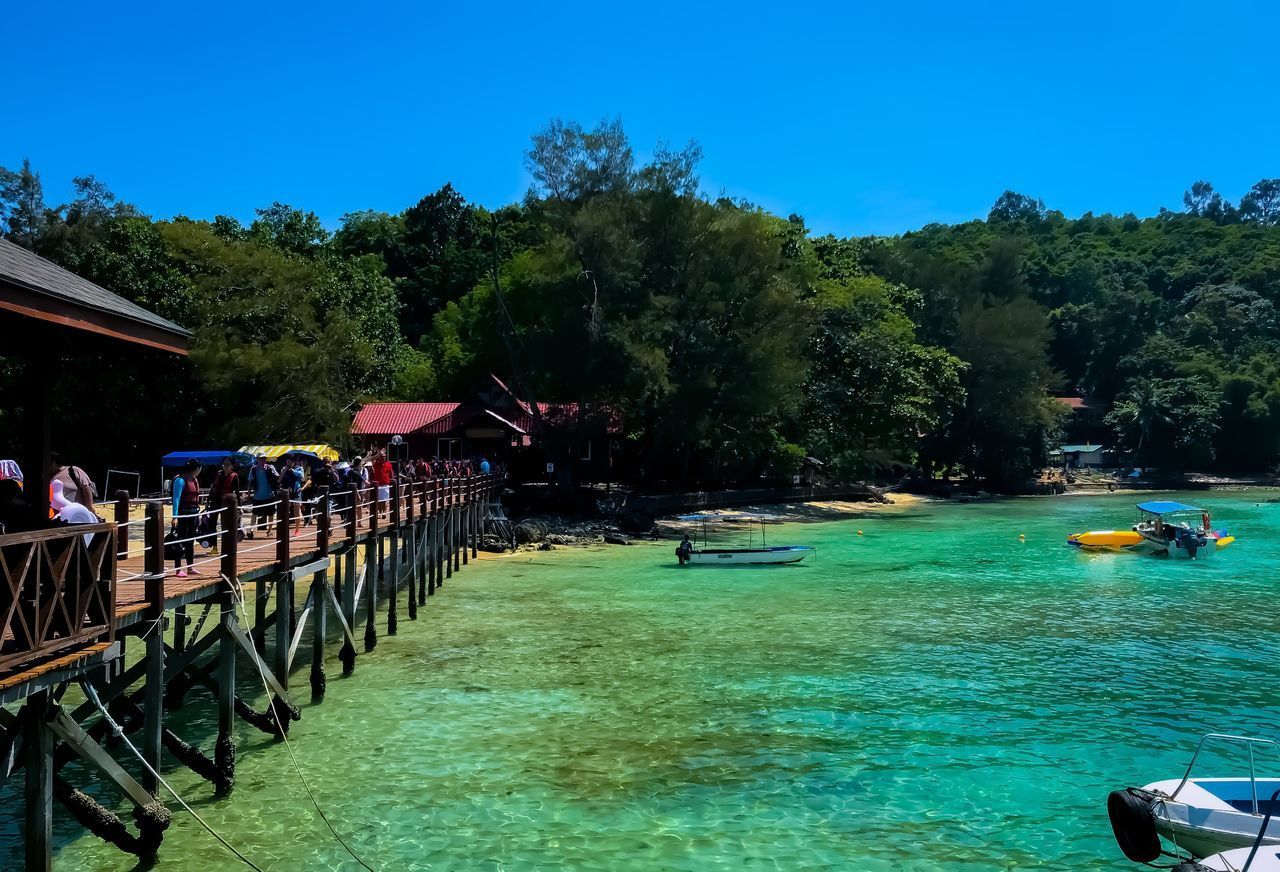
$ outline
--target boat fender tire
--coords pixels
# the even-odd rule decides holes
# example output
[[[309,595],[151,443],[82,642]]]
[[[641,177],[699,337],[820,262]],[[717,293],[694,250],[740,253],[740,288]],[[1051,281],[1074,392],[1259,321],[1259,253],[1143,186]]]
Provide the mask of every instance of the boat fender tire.
[[[1121,850],[1129,860],[1140,863],[1149,863],[1158,859],[1162,853],[1152,805],[1154,797],[1149,793],[1131,788],[1110,792],[1107,801],[1107,811],[1116,841]]]

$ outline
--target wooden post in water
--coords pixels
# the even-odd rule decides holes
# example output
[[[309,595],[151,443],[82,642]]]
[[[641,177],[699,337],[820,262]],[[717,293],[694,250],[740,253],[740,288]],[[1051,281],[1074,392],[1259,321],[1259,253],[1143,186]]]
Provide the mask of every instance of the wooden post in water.
[[[480,479],[473,479],[473,502],[471,532],[471,547],[473,560],[478,558],[478,549],[482,532],[483,519],[487,506],[484,497],[484,490]]]
[[[53,735],[47,724],[50,715],[51,691],[44,689],[28,697],[24,712],[22,750],[26,769],[25,792],[25,872],[49,872],[52,868]]]
[[[475,479],[469,475],[463,482],[464,494],[464,509],[462,527],[463,532],[462,541],[462,559],[463,565],[468,565],[471,555],[473,539],[475,506]]]
[[[400,544],[402,515],[401,510],[401,487],[398,477],[392,479],[390,487],[390,531],[389,536],[390,572],[391,576],[387,617],[387,632],[390,637],[396,635],[398,626],[398,584],[400,576],[401,554]]]
[[[419,484],[415,481],[411,481],[408,487],[405,503],[406,518],[405,523],[405,561],[408,568],[407,574],[408,580],[408,614],[410,620],[417,620],[418,586],[418,562],[416,558],[417,528],[415,505],[415,499]]]
[[[426,600],[427,570],[427,555],[429,550],[427,546],[427,532],[429,528],[428,493],[428,482],[424,480],[419,483],[417,492],[418,504],[418,527],[415,533],[415,573],[417,580],[417,601],[419,606],[425,605]]]
[[[312,576],[311,597],[313,613],[313,637],[310,679],[313,700],[323,699],[327,688],[327,683],[323,665],[327,627],[327,617],[328,599],[326,570],[321,570]],[[319,492],[316,545],[320,559],[328,556],[331,530],[331,521],[329,513],[329,487],[320,487]]]
[[[460,571],[460,550],[462,546],[462,515],[464,508],[463,503],[464,493],[463,489],[464,483],[461,478],[454,478],[454,495],[455,495],[452,526],[453,536],[451,544],[453,571]]]
[[[275,646],[273,672],[277,680],[284,689],[288,690],[289,658],[288,654],[292,631],[292,596],[293,580],[289,569],[290,559],[290,534],[292,501],[290,492],[282,490],[277,493],[283,520],[277,527],[276,569],[278,573],[276,583]]]
[[[224,499],[221,570],[224,580],[218,598],[220,617],[216,677],[218,704],[217,737],[215,748],[215,765],[218,775],[215,792],[220,796],[230,791],[234,780],[236,746],[234,737],[235,665],[236,642],[232,636],[237,624],[236,605],[238,593],[238,536],[241,520],[237,497],[229,493]]]
[[[144,718],[141,753],[150,767],[158,773],[161,766],[165,683],[164,678],[165,657],[164,652],[164,545],[163,508],[161,504],[153,503],[148,505],[145,540],[150,550],[145,553],[150,560],[145,562],[144,590],[147,603],[146,618],[149,624],[144,631],[146,660],[143,711]],[[154,795],[158,793],[160,786],[154,774],[145,770],[142,779],[143,786]]]
[[[365,546],[366,572],[364,587],[366,606],[366,618],[364,642],[366,652],[373,650],[377,643],[376,630],[374,624],[376,617],[376,601],[379,557],[377,503],[377,493],[375,485],[369,516],[369,531]]]
[[[358,475],[350,484],[351,496],[351,509],[346,520],[347,528],[347,540],[343,563],[344,573],[341,594],[341,608],[346,625],[353,633],[356,626],[355,620],[356,606],[356,582],[358,570],[358,554],[357,537],[358,533],[357,514],[360,496]],[[339,653],[344,675],[349,675],[354,669],[356,653],[351,641],[344,632],[343,645]]]
[[[436,586],[438,565],[438,550],[437,546],[439,503],[439,480],[433,478],[430,483],[430,497],[427,514],[426,554],[427,564],[427,596],[434,595]]]

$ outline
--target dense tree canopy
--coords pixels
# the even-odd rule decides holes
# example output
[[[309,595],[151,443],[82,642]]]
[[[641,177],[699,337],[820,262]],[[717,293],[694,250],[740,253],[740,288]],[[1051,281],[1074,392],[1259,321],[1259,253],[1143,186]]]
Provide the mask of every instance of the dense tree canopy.
[[[149,218],[90,175],[74,179],[72,203],[50,206],[35,168],[0,169],[0,231],[9,239],[193,329],[195,341],[189,361],[141,353],[112,358],[78,355],[66,365],[56,403],[67,428],[99,428],[106,407],[132,423],[76,449],[87,463],[146,465],[172,447],[277,439],[343,439],[353,408],[363,400],[462,398],[492,371],[532,400],[576,402],[578,425],[542,434],[551,452],[571,452],[613,415],[626,422],[626,467],[637,479],[724,482],[792,475],[806,455],[851,478],[911,471],[977,476],[992,487],[1017,487],[1046,462],[1060,434],[1065,408],[1054,395],[1082,395],[1104,410],[1115,444],[1141,465],[1263,470],[1280,460],[1280,179],[1263,179],[1233,205],[1202,180],[1189,186],[1179,210],[1148,218],[1090,214],[1070,220],[1033,197],[1008,190],[981,221],[929,226],[896,238],[841,239],[811,235],[800,217],[781,218],[742,201],[705,196],[698,183],[699,147],[658,147],[642,160],[616,119],[592,128],[556,121],[534,135],[525,159],[534,185],[522,202],[487,211],[447,184],[399,213],[352,212],[331,232],[314,213],[275,201],[250,221]],[[0,410],[0,444],[14,437],[10,419]],[[7,364],[0,371],[0,391],[21,375]]]

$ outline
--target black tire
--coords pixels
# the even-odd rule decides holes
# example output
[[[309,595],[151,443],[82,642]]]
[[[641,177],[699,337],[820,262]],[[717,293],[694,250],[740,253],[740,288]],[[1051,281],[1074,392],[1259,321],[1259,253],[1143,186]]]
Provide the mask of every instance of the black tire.
[[[1129,860],[1141,863],[1151,863],[1161,856],[1161,845],[1156,828],[1151,796],[1129,789],[1110,792],[1107,801],[1107,809],[1114,836],[1120,849]]]

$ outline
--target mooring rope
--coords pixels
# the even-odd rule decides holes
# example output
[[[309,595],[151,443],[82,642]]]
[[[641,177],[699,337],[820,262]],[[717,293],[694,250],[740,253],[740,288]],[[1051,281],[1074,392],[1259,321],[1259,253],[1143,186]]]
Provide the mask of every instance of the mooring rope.
[[[179,804],[188,812],[216,839],[246,865],[257,872],[266,872],[254,863],[232,845],[183,800],[168,782],[154,769],[131,741],[120,726],[112,717],[99,698],[92,685],[86,681],[80,683],[86,695],[99,709],[115,735],[122,739],[125,744],[135,755],[146,770],[156,779],[159,784],[163,785]]]
[[[283,741],[299,780],[306,791],[318,815],[334,837],[353,859],[369,872],[376,871],[355,853],[334,827],[320,806],[296,759],[286,735],[282,729],[280,737]],[[243,589],[237,578],[234,582],[223,573],[222,578],[230,585],[235,593],[235,600],[247,625],[249,621]],[[259,659],[255,657],[253,660],[266,694],[270,698],[271,692]]]

